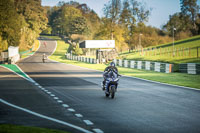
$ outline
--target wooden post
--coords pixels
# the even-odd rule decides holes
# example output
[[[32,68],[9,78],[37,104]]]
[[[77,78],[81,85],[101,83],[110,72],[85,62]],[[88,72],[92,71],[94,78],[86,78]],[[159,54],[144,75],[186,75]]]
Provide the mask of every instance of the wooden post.
[[[160,48],[160,57],[162,54],[162,48]]]
[[[190,51],[190,47],[189,50],[189,57],[191,56],[190,53],[191,55]]]

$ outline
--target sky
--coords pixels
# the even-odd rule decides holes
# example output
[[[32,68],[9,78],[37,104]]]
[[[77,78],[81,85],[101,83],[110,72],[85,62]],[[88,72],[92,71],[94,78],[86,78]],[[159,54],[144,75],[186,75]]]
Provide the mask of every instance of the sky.
[[[148,9],[152,8],[152,9],[151,13],[149,17],[149,21],[145,24],[158,28],[161,28],[162,26],[162,25],[166,24],[169,19],[169,15],[172,15],[177,12],[180,12],[180,0],[138,0],[136,1],[143,2],[144,2],[147,8]],[[102,17],[103,15],[103,9],[104,5],[108,3],[109,0],[74,0],[82,4],[83,3],[85,3],[99,15],[99,17]],[[69,2],[71,0],[42,0],[42,5],[45,6],[53,6],[57,5],[58,2],[61,1]],[[198,3],[200,4],[200,0]]]

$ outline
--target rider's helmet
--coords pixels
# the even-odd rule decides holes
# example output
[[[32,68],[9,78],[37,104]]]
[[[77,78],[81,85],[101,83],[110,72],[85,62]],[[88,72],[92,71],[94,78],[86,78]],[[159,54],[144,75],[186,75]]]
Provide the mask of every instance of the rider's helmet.
[[[110,65],[111,66],[115,67],[115,63],[113,62],[111,62]]]

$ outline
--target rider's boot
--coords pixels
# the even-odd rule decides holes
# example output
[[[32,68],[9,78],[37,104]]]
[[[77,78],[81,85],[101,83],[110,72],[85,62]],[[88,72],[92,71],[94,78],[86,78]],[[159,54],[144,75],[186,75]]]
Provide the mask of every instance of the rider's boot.
[[[102,89],[104,92],[105,88],[104,80],[101,84]]]

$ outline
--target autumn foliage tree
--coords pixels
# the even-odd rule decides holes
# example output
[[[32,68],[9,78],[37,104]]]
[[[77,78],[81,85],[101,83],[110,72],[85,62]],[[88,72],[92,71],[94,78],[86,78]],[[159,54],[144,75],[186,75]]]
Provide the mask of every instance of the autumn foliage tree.
[[[35,41],[41,32],[46,28],[47,20],[46,14],[44,9],[41,5],[41,1],[39,0],[5,0],[0,0],[0,19],[1,17],[0,24],[0,40],[1,46],[3,49],[1,50],[7,50],[8,45],[9,46],[19,46],[20,48],[25,50],[32,47]]]

